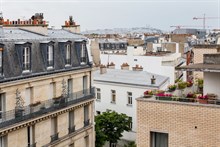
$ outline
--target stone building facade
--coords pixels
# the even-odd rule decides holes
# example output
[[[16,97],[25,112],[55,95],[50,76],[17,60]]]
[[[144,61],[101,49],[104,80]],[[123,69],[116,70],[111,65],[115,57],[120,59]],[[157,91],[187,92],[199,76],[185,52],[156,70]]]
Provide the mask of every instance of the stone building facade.
[[[29,25],[21,23],[16,27],[17,24],[2,26],[3,32],[0,39],[0,88],[0,147],[47,147],[51,146],[62,147],[94,147],[94,120],[93,116],[94,100],[93,88],[91,86],[91,75],[92,67],[88,57],[88,52],[86,46],[86,38],[81,35],[61,29],[57,30],[53,29],[47,29],[44,33],[40,32],[36,29],[25,29],[24,26],[28,28],[35,27],[39,27],[42,32],[47,26],[39,25],[30,21]]]

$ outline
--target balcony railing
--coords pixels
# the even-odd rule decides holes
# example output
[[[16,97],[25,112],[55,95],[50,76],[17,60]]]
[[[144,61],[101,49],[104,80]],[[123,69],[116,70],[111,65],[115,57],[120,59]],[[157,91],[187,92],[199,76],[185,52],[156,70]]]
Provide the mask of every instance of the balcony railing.
[[[36,143],[34,143],[27,146],[28,147],[36,147]]]
[[[57,110],[62,109],[71,105],[76,104],[83,101],[90,99],[94,97],[94,88],[89,88],[91,89],[86,89],[78,92],[72,93],[69,94],[68,97],[61,97],[48,100],[44,101],[42,101],[37,105],[30,105],[26,106],[22,109],[15,109],[1,113],[0,124],[0,128],[5,127],[11,125],[15,123],[21,122],[29,119],[38,117],[45,114],[45,113],[52,112]]]
[[[74,132],[75,132],[75,125],[70,127],[69,128],[69,134],[70,134]]]
[[[86,120],[84,122],[84,127],[88,126],[90,123],[90,119]]]
[[[51,142],[53,142],[59,139],[58,135],[60,134],[58,133],[53,134],[55,135],[51,135]]]

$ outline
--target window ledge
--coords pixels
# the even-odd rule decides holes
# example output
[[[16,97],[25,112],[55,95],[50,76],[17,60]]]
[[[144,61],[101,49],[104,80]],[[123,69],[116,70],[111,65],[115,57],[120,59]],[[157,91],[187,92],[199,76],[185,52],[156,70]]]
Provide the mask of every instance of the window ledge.
[[[101,102],[101,99],[96,99],[97,102]]]
[[[134,105],[132,104],[127,104],[127,106],[132,107]]]
[[[116,102],[112,101],[111,102],[112,104],[116,104]]]

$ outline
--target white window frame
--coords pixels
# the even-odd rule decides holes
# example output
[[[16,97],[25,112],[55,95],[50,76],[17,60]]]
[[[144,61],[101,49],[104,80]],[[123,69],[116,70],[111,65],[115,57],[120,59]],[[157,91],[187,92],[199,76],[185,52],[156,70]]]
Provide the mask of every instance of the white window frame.
[[[53,68],[54,64],[54,49],[53,45],[49,45],[47,51],[47,64],[52,61],[53,63],[53,65],[47,65],[48,67],[46,68],[50,69]]]
[[[116,91],[115,90],[111,90],[111,103],[116,103]]]
[[[80,62],[81,62],[81,64],[86,64],[86,61],[85,62],[84,61],[82,61],[82,58],[86,58],[86,50],[85,50],[85,45],[83,43],[81,47],[80,61],[81,60]],[[85,60],[87,60],[85,59]]]
[[[132,105],[133,104],[132,93],[133,92],[127,92],[127,96],[128,100],[127,105]]]
[[[30,47],[24,47],[23,50],[23,64],[22,62],[23,66],[22,64],[23,68],[24,68],[23,72],[29,72],[30,70],[30,60],[31,52],[30,54],[31,50],[30,52]],[[24,66],[27,64],[29,64],[29,68],[25,68]]]
[[[96,88],[96,99],[97,101],[101,101],[101,89],[100,88]]]
[[[29,144],[27,145],[31,145],[30,146],[34,144],[35,142],[35,127],[33,124],[32,126],[28,126],[27,129],[27,134],[28,132],[27,137],[27,139],[31,141],[27,143]]]
[[[66,47],[66,52],[65,59],[66,61],[65,66],[70,66],[71,62],[70,58],[71,60],[71,48],[70,44],[67,44]],[[69,63],[66,62],[69,60]]]

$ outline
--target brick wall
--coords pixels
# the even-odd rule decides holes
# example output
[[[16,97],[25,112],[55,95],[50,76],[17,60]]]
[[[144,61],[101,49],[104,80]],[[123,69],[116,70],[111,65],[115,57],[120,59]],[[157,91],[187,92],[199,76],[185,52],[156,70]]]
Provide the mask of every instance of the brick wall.
[[[220,145],[220,106],[212,106],[208,105],[204,106],[197,104],[189,104],[177,102],[158,101],[152,100],[141,99],[137,99],[137,147],[150,147],[150,131],[168,133],[168,137],[169,147],[219,147]]]
[[[194,58],[193,60],[194,64],[199,63],[203,63],[203,55],[206,54],[213,53],[217,53],[218,51],[218,49],[216,48],[195,48],[193,49],[194,53]],[[203,78],[203,72],[194,72],[193,76],[199,78]]]

